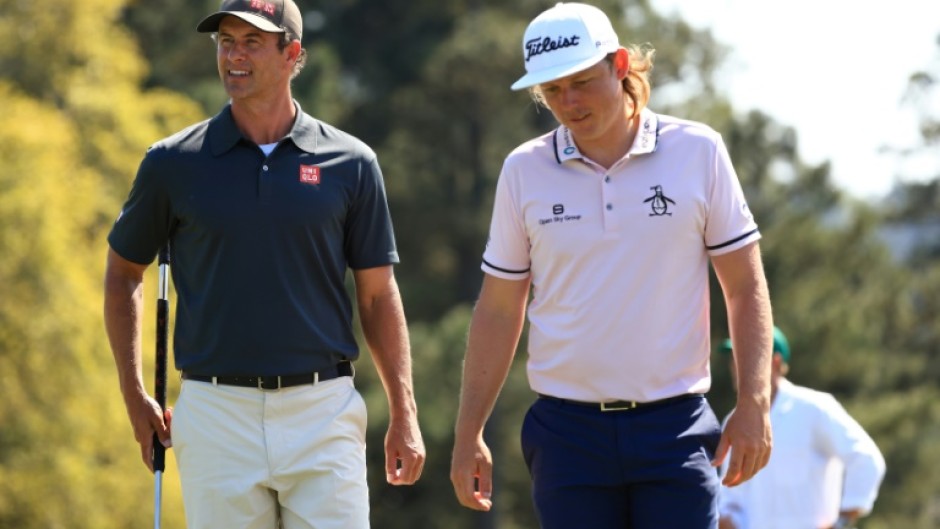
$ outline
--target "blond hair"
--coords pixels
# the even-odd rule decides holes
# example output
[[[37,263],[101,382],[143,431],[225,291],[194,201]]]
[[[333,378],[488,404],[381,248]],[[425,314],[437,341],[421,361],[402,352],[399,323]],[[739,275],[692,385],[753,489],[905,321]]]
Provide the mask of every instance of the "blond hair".
[[[651,86],[649,76],[652,69],[655,50],[650,43],[640,45],[631,45],[627,47],[630,59],[630,65],[627,77],[622,82],[624,91],[631,101],[633,106],[633,113],[631,117],[635,116],[647,106],[651,93]],[[609,54],[606,59],[612,66],[613,55]]]
[[[640,45],[631,44],[625,47],[629,55],[629,72],[622,82],[624,93],[630,99],[633,110],[631,117],[635,116],[646,107],[650,99],[651,87],[649,76],[652,69],[655,50],[650,43]],[[542,106],[548,108],[539,85],[529,88],[530,95],[535,102]],[[616,53],[610,53],[604,59],[613,69],[613,61]]]

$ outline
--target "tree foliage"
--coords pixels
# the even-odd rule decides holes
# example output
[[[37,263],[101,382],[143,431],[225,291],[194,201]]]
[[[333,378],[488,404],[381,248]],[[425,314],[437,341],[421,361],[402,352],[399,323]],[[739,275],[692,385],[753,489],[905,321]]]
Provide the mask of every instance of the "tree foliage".
[[[149,143],[199,116],[198,108],[185,98],[160,88],[142,92],[141,83],[147,69],[126,29],[115,23],[120,1],[96,0],[78,3],[48,0],[29,2],[0,1],[0,66],[6,76],[0,83],[4,111],[0,116],[0,241],[4,250],[0,254],[0,371],[5,395],[0,404],[0,527],[128,528],[141,516],[141,499],[150,496],[150,481],[130,478],[146,476],[124,412],[101,323],[101,281],[105,251],[104,233],[127,191],[128,179]],[[181,525],[180,512],[168,514],[168,522]],[[180,498],[171,483],[167,491],[168,499]]]
[[[152,490],[124,411],[101,320],[104,237],[123,200],[145,148],[157,139],[218,111],[227,99],[218,82],[212,40],[194,31],[197,21],[217,7],[218,1],[0,0],[0,101],[0,248],[0,376],[4,393],[0,407],[0,527],[124,528],[148,523]],[[416,487],[390,487],[384,483],[382,453],[387,411],[381,386],[366,354],[358,366],[357,382],[370,406],[369,450],[374,527],[522,528],[535,526],[518,440],[519,423],[533,396],[525,380],[523,343],[487,431],[496,461],[496,508],[486,516],[457,507],[448,476],[464,341],[471,308],[482,278],[479,268],[496,180],[503,158],[516,145],[555,126],[551,113],[507,88],[521,72],[520,39],[528,19],[551,4],[541,1],[460,0],[456,2],[356,0],[328,3],[302,0],[308,66],[294,82],[293,93],[305,110],[363,138],[378,152],[385,176],[403,263],[396,269],[411,324],[417,398],[428,454],[426,474]],[[940,239],[920,238],[901,254],[889,228],[937,226],[937,181],[901,187],[883,204],[856,203],[831,183],[828,164],[808,165],[801,160],[794,131],[757,110],[737,108],[716,87],[716,72],[728,51],[707,32],[655,12],[646,1],[601,0],[625,41],[652,44],[657,50],[651,105],[656,110],[706,122],[723,134],[763,236],[761,244],[777,322],[792,339],[793,381],[835,393],[881,445],[888,461],[888,476],[867,528],[932,528],[940,525],[940,479],[932,470],[939,444],[937,379],[940,374]],[[168,526],[183,526],[182,507],[172,452],[165,481],[164,517]],[[712,403],[721,415],[735,404],[724,360],[715,357]],[[912,99],[931,102],[940,72],[928,69],[912,76]],[[728,333],[718,284],[713,286],[712,326],[716,340]],[[937,115],[922,104],[924,149],[935,148]]]

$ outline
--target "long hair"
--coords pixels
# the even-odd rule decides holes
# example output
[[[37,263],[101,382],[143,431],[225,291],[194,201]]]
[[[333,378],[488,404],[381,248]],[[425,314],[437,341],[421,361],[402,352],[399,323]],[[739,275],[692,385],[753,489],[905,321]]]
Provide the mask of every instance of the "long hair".
[[[640,113],[647,105],[650,99],[651,89],[649,74],[653,67],[653,61],[655,50],[650,43],[640,45],[631,44],[625,47],[629,55],[629,72],[622,82],[624,92],[631,102],[632,110],[631,118]],[[535,85],[529,89],[530,96],[538,104],[548,108],[539,85]],[[610,53],[604,59],[613,70],[613,61],[616,53]]]
[[[649,76],[652,69],[655,50],[650,43],[640,45],[631,45],[626,47],[630,58],[629,72],[622,82],[624,91],[632,103],[633,111],[631,117],[635,116],[647,106],[651,93],[651,87]],[[609,54],[605,59],[613,69],[613,60],[614,54]]]

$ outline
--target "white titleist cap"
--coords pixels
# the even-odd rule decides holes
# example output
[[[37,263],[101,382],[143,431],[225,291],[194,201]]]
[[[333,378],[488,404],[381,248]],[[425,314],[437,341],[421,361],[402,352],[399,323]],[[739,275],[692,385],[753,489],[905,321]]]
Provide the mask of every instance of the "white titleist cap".
[[[619,49],[618,37],[604,12],[593,6],[581,3],[558,3],[532,20],[526,30],[523,39],[526,74],[511,86],[511,90],[519,90],[567,76],[593,66],[607,55]]]

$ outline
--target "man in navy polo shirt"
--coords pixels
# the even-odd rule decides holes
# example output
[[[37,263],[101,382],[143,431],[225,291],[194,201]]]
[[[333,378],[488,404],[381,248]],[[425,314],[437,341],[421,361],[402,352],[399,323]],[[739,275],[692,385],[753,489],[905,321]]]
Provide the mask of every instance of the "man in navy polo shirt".
[[[352,304],[344,285],[347,267],[352,270],[363,333],[388,396],[391,417],[385,446],[387,480],[392,484],[412,484],[420,477],[425,455],[412,387],[410,351],[405,317],[392,266],[398,259],[381,173],[374,152],[361,141],[305,114],[291,97],[290,81],[304,65],[301,13],[292,0],[223,0],[220,10],[204,19],[197,29],[215,36],[219,74],[231,102],[217,115],[154,144],[143,159],[129,197],[110,234],[105,293],[105,320],[131,425],[148,467],[154,431],[165,446],[170,446],[170,421],[146,392],[141,373],[141,296],[144,271],[162,246],[170,243],[178,301],[174,342],[175,361],[184,381],[173,413],[172,440],[179,468],[189,528],[365,528],[369,526],[365,455],[366,406],[353,385],[351,364],[359,354],[352,327]]]
[[[705,125],[654,113],[647,108],[652,49],[622,46],[605,13],[581,3],[561,3],[537,16],[529,25],[522,40],[526,72],[511,88],[528,88],[561,124],[556,130],[521,145],[507,157],[498,182],[489,239],[483,257],[484,282],[470,327],[450,477],[461,505],[485,511],[492,506],[492,458],[483,436],[484,426],[508,372],[528,310],[529,332],[527,371],[530,386],[539,396],[522,422],[522,451],[532,477],[532,494],[540,525],[547,529],[717,529],[717,495],[720,484],[716,467],[731,453],[724,482],[730,487],[746,481],[767,463],[771,447],[769,374],[772,315],[758,247],[760,235],[719,134]],[[724,293],[732,335],[741,352],[735,359],[739,386],[737,409],[723,430],[704,397],[710,387],[708,264],[713,265]]]

